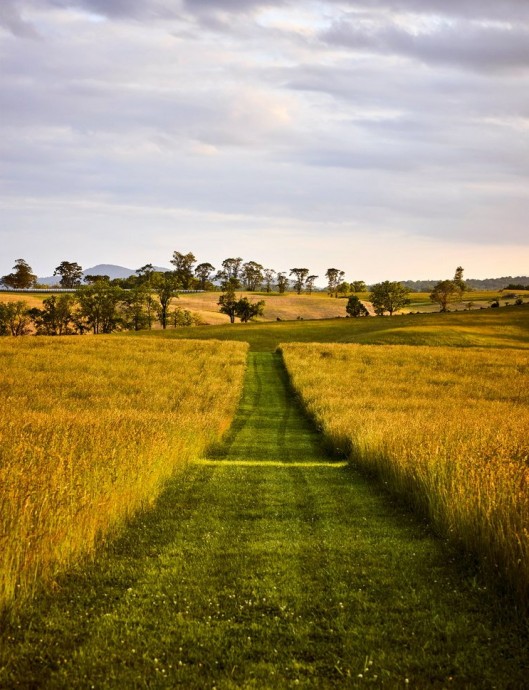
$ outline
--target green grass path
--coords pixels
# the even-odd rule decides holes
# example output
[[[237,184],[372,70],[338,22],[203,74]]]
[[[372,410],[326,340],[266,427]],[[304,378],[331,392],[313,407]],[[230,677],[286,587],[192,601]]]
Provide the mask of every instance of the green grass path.
[[[278,355],[251,352],[244,394],[235,422],[223,445],[171,482],[153,509],[138,516],[93,564],[59,580],[55,593],[43,597],[2,632],[0,687],[11,688],[352,688],[369,686],[392,688],[524,688],[529,666],[525,633],[501,609],[423,524],[351,468],[326,456],[320,437],[296,405]]]

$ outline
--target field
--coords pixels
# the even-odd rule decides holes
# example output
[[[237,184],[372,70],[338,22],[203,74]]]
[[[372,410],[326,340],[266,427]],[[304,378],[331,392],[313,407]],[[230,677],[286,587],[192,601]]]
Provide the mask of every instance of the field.
[[[379,318],[304,320],[210,326],[90,337],[1,339],[2,368],[2,481],[8,488],[1,505],[6,600],[19,599],[0,631],[0,687],[116,688],[133,687],[328,689],[339,687],[524,688],[529,671],[527,439],[529,424],[529,306]]]
[[[0,608],[13,600],[27,598],[42,580],[53,580],[57,573],[83,554],[91,553],[104,536],[139,509],[155,501],[164,481],[218,438],[229,426],[239,398],[245,364],[246,345],[233,343],[200,343],[118,340],[110,337],[90,338],[0,339],[0,360],[2,395],[0,399],[0,578]]]
[[[293,397],[280,355],[266,352],[250,352],[243,394],[233,425],[221,444],[173,478],[151,510],[141,512],[95,560],[58,579],[56,591],[35,600],[0,633],[0,686],[8,688],[183,688],[187,690],[252,688],[325,690],[371,686],[385,688],[481,688],[523,687],[526,679],[529,642],[515,616],[482,585],[466,562],[432,534],[429,526],[355,469],[326,452],[322,438]]]
[[[274,351],[280,343],[293,342],[324,342],[376,344],[395,344],[474,347],[529,348],[529,304],[520,307],[480,310],[470,312],[419,314],[388,317],[374,317],[354,319],[330,319],[266,323],[230,324],[214,326],[139,333],[139,337],[147,337],[199,339],[213,339],[248,342],[253,351]],[[124,337],[136,337],[131,334]]]
[[[347,299],[330,297],[326,292],[315,292],[310,295],[290,293],[255,293],[240,291],[237,295],[249,297],[250,301],[265,300],[264,314],[254,320],[258,322],[334,319],[346,316]],[[171,302],[171,306],[189,310],[199,317],[200,322],[206,325],[229,325],[229,317],[219,312],[218,300],[221,292],[181,294]],[[505,297],[501,292],[476,291],[467,294],[461,303],[452,303],[449,307],[451,311],[463,311],[468,309],[468,303],[472,301],[472,311],[489,308],[492,301],[497,299],[501,306],[514,305],[514,299]],[[438,305],[432,303],[428,293],[410,293],[410,304],[401,310],[400,314],[435,313],[439,311]],[[0,302],[25,301],[30,308],[42,306],[42,302],[49,294],[30,293],[24,294],[18,293],[0,292]],[[525,301],[529,303],[529,291],[519,293]],[[361,300],[368,301],[369,293],[359,293]],[[160,325],[155,323],[152,328],[159,331]]]
[[[283,354],[295,388],[302,396],[309,411],[335,446],[351,459],[377,476],[392,490],[405,498],[433,521],[440,533],[475,554],[489,570],[496,570],[525,606],[529,603],[529,446],[526,433],[529,426],[529,352],[515,351],[395,346],[323,345],[290,345],[283,346]]]

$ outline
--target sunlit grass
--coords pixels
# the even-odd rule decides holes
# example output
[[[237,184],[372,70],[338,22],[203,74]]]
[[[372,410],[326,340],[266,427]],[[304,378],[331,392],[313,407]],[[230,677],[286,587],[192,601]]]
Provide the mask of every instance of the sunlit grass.
[[[431,347],[291,344],[283,346],[283,354],[295,387],[301,394],[308,408],[336,447],[347,453],[353,461],[376,473],[392,490],[405,496],[427,513],[441,532],[477,555],[486,569],[497,572],[526,606],[529,601],[529,444],[527,437],[529,426],[529,353],[521,350],[470,349]]]
[[[197,457],[228,428],[238,401],[245,367],[246,345],[235,343],[143,340],[128,340],[102,336],[97,338],[53,338],[1,339],[0,344],[0,486],[0,608],[16,599],[25,600],[42,581],[52,581],[56,573],[82,554],[90,553],[100,538],[142,506],[154,501],[165,479],[191,459]]]
[[[529,348],[529,305],[525,306],[472,311],[468,312],[420,314],[387,317],[373,317],[353,319],[335,319],[243,324],[239,323],[220,326],[205,326],[198,328],[174,329],[153,333],[156,337],[233,340],[248,342],[252,351],[274,351],[280,343],[293,342],[320,342],[425,345],[457,345],[467,347],[475,346],[511,348]],[[150,332],[140,332],[139,336],[145,336]],[[126,337],[135,337],[132,333]]]

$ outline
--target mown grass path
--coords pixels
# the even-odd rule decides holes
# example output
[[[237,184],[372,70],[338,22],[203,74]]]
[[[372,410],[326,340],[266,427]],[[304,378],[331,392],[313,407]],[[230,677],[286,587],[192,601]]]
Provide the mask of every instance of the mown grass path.
[[[170,484],[154,508],[141,514],[93,564],[58,581],[56,593],[40,598],[23,616],[7,626],[2,634],[1,687],[98,688],[353,688],[366,686],[396,688],[523,688],[529,667],[525,632],[495,602],[421,522],[345,464],[327,456],[320,437],[295,402],[278,354],[251,353],[244,394],[237,417],[225,443]]]

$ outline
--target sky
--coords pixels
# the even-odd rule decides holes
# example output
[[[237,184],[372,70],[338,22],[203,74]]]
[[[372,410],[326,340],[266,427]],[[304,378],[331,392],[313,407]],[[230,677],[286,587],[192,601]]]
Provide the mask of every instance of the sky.
[[[76,261],[86,268],[104,262],[137,268],[147,263],[169,267],[173,251],[189,252],[219,268],[224,258],[240,256],[281,272],[305,266],[323,283],[327,267],[345,270],[347,280],[445,279],[461,264],[467,278],[529,275],[529,3],[521,0],[183,0],[0,0],[0,276],[11,271],[16,259],[24,258],[39,276],[50,275],[61,260]]]

